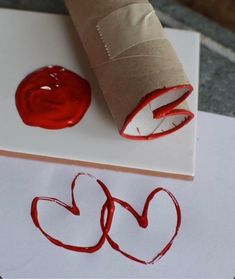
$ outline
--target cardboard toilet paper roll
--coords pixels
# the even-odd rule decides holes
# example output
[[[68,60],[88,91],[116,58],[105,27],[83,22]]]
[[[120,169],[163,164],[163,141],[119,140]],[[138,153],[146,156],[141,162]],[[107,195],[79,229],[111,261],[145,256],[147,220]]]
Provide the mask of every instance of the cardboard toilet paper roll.
[[[173,48],[166,36],[159,20],[151,4],[146,0],[65,0],[68,9],[89,58],[90,64],[94,71],[108,106],[121,135],[129,139],[140,140],[154,139],[171,133],[183,127],[193,119],[193,113],[188,110],[186,99],[193,89]]]

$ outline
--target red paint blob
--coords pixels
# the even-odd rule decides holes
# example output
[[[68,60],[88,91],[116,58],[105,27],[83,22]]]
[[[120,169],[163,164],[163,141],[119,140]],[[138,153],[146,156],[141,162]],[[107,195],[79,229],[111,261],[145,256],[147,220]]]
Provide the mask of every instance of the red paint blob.
[[[74,179],[71,185],[72,204],[69,205],[55,198],[49,197],[37,197],[32,201],[31,210],[31,216],[33,221],[35,225],[48,240],[55,245],[71,251],[89,253],[93,253],[99,250],[103,245],[106,239],[112,248],[131,260],[135,261],[142,264],[152,264],[161,259],[167,252],[172,246],[173,242],[177,235],[181,225],[181,210],[179,205],[176,199],[171,192],[165,189],[160,187],[152,191],[147,198],[141,215],[128,203],[117,198],[111,196],[107,186],[101,181],[97,179],[95,179],[103,191],[106,197],[106,201],[103,206],[101,210],[101,214],[100,221],[102,232],[103,232],[97,244],[89,247],[83,247],[70,245],[66,244],[50,235],[41,227],[38,214],[38,203],[41,201],[45,201],[55,203],[63,207],[67,210],[72,214],[76,216],[80,216],[80,211],[76,203],[74,195],[74,191],[76,182],[79,177],[83,175],[87,175],[94,179],[94,177],[88,174],[83,173],[79,173]],[[140,227],[144,228],[144,229],[148,227],[148,212],[149,206],[154,197],[161,192],[165,192],[170,198],[174,204],[176,212],[176,224],[175,231],[169,241],[165,246],[152,260],[148,261],[143,260],[131,255],[126,252],[110,237],[109,232],[111,228],[114,214],[115,212],[115,202],[121,206],[131,214],[137,221]]]
[[[62,129],[76,125],[83,117],[89,107],[91,100],[91,89],[88,82],[75,73],[60,66],[48,66],[39,69],[27,76],[23,80],[19,85],[16,92],[16,106],[21,117],[24,123],[30,126],[34,126],[49,129]]]

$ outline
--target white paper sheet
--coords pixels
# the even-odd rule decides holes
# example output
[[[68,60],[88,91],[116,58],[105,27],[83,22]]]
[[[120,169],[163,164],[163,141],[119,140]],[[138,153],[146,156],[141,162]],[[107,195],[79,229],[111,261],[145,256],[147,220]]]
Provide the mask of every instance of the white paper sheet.
[[[235,271],[235,182],[234,174],[235,166],[235,119],[201,112],[199,116],[198,156],[195,181],[191,182],[106,171],[16,159],[0,157],[0,275],[4,278],[76,278],[90,277],[95,278],[120,278],[124,277],[145,278],[233,278]],[[51,196],[62,200],[67,203],[71,203],[70,192],[70,183],[75,174],[81,171],[89,172],[105,182],[112,194],[131,203],[137,210],[141,210],[148,194],[157,186],[164,186],[174,194],[180,203],[182,212],[182,224],[179,234],[170,250],[159,262],[154,265],[145,266],[131,261],[111,249],[107,242],[99,252],[90,255],[71,252],[55,246],[46,239],[33,224],[30,215],[31,200],[36,196]],[[114,221],[112,232],[127,249],[133,249],[133,245],[137,240],[138,248],[134,252],[141,256],[151,255],[163,239],[158,235],[169,235],[169,227],[174,225],[175,214],[171,204],[166,197],[161,196],[153,202],[150,212],[151,225],[153,229],[159,227],[154,238],[150,230],[148,234],[140,230],[129,216],[117,208],[117,214]],[[76,192],[82,208],[88,205],[83,201],[88,200],[91,205],[89,213],[94,222],[87,223],[80,220],[75,223],[69,212],[62,211],[49,211],[49,207],[42,207],[40,213],[41,217],[49,216],[48,228],[51,232],[56,229],[55,233],[65,240],[85,244],[96,238],[100,231],[96,209],[101,206],[103,199],[100,191],[92,181],[85,177]],[[79,224],[84,224],[85,228],[81,229]],[[93,197],[86,197],[89,192]],[[117,228],[119,233],[114,234]],[[158,212],[154,211],[158,206]]]

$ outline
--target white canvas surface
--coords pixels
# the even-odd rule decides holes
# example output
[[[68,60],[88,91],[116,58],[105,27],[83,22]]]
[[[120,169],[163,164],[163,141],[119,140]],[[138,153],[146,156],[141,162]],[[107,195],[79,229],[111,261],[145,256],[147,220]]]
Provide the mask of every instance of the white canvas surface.
[[[235,119],[206,113],[200,112],[198,121],[199,131],[197,140],[198,148],[195,180],[192,182],[122,173],[26,160],[0,157],[0,275],[4,278],[182,278],[233,278],[235,263],[235,181],[234,177],[235,155]],[[147,196],[156,186],[163,186],[172,192],[180,203],[182,212],[182,225],[178,236],[169,252],[159,262],[154,265],[145,266],[131,261],[116,252],[106,243],[100,251],[90,255],[71,252],[55,246],[48,241],[36,228],[32,222],[30,215],[31,200],[36,196],[49,196],[58,198],[67,203],[71,203],[70,190],[70,183],[75,174],[82,171],[88,172],[105,182],[112,194],[132,204],[140,212]],[[81,217],[74,218],[67,212],[58,207],[43,204],[40,208],[40,215],[47,230],[64,240],[73,244],[86,244],[96,240],[99,233],[98,210],[105,199],[93,180],[84,178],[78,186],[76,193],[76,198],[79,203],[81,211]],[[175,214],[172,205],[164,195],[160,195],[153,202],[150,208],[150,229],[146,231],[140,229],[129,215],[117,207],[111,233],[124,247],[141,257],[150,257],[165,241],[174,226]]]
[[[1,132],[0,141],[0,150],[16,152],[56,158],[104,164],[133,169],[138,169],[190,176],[194,176],[195,168],[195,159],[196,119],[179,131],[169,136],[158,140],[147,142],[131,141],[121,138],[99,90],[92,72],[89,68],[87,59],[77,35],[69,18],[65,16],[35,13],[2,9],[0,13],[0,26],[5,27],[0,29],[0,128]],[[28,74],[36,69],[50,64],[63,66],[75,72],[88,79],[92,86],[92,104],[82,121],[74,127],[62,130],[52,131],[26,126],[19,116],[15,106],[14,98],[16,89],[21,80]],[[196,116],[197,112],[199,57],[199,33],[166,29],[167,33],[175,48],[184,66],[190,80],[194,88],[194,92],[188,100],[189,108]]]

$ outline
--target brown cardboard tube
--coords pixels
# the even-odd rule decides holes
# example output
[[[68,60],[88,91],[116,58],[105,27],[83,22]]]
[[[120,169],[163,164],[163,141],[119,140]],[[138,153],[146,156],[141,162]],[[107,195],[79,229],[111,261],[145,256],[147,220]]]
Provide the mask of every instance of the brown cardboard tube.
[[[108,106],[121,135],[129,139],[140,140],[155,139],[171,133],[183,127],[193,119],[193,114],[187,109],[178,108],[179,104],[185,108],[185,101],[193,89],[173,48],[166,36],[159,20],[151,4],[146,0],[65,0],[68,9],[87,54],[91,65],[94,71]]]

